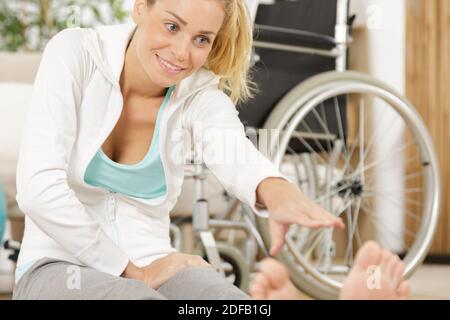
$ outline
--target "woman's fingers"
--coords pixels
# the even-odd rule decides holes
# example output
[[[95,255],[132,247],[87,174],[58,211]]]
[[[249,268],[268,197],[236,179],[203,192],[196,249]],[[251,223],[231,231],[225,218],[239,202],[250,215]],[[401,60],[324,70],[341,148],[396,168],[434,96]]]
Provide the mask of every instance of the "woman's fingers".
[[[320,206],[314,203],[311,203],[311,210],[309,211],[310,213],[317,212],[325,219],[332,222],[334,226],[342,228],[346,227],[341,218],[335,216],[325,210]]]
[[[304,227],[313,228],[328,227],[332,227],[334,224],[334,222],[319,218],[314,217],[312,218],[308,215],[304,213],[302,209],[294,209],[291,211],[286,211],[282,213],[283,217],[279,217],[276,221],[285,225],[290,224],[294,224],[292,223],[298,224]]]
[[[300,224],[305,220],[306,216],[312,224],[312,228],[325,227],[333,227],[344,228],[345,226],[341,218],[334,216],[326,211],[318,205],[310,202],[311,203],[303,204],[296,209],[298,220],[294,222]]]
[[[276,256],[280,252],[284,245],[285,241],[285,236],[289,228],[290,224],[281,224],[271,219],[269,221],[269,229],[272,243],[271,248],[269,252],[271,256]],[[324,227],[331,227],[331,225],[325,223],[314,221],[306,216],[301,216],[297,218],[297,221],[295,222],[304,227],[310,228],[314,229]]]
[[[321,226],[324,227],[335,227],[344,228],[345,226],[341,218],[335,216],[328,212],[321,206],[305,197],[301,190],[297,190],[299,191],[299,195],[297,195],[297,199],[301,198],[302,200],[299,202],[297,202],[298,207],[298,211],[309,217],[312,221],[323,223]]]
[[[336,222],[340,219],[327,211],[322,207],[314,202],[308,201],[308,202],[301,206],[301,210],[311,218],[315,218],[325,220],[325,221]]]
[[[315,208],[311,209],[310,207],[297,207],[297,206],[293,208],[281,208],[275,212],[273,212],[271,216],[279,223],[284,224],[291,224],[295,223],[305,227],[311,228],[332,227],[344,228],[345,226],[343,222],[339,217],[335,217],[328,213],[322,209],[326,213],[322,213]]]
[[[281,250],[284,244],[285,240],[285,235],[289,227],[290,226],[282,225],[280,224],[271,219],[269,221],[269,229],[271,236],[272,245],[270,251],[270,255],[273,256],[277,255]]]
[[[311,229],[336,227],[342,229],[346,227],[341,218],[334,216],[317,204],[305,198],[301,192],[296,194],[294,198],[288,197],[289,201],[283,202],[277,207],[270,211],[272,220],[270,218],[269,226],[272,243],[270,250],[270,254],[274,256],[280,252],[285,242],[285,235],[290,224],[297,224]]]

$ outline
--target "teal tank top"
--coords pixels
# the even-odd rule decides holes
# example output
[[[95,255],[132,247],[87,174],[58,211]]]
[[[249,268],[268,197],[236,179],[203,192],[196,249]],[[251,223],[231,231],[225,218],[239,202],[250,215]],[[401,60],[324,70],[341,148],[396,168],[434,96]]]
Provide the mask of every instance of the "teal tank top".
[[[123,194],[138,198],[151,199],[159,197],[165,194],[167,189],[163,167],[160,156],[158,139],[159,135],[160,117],[165,106],[172,93],[174,86],[168,89],[165,97],[157,115],[156,123],[150,147],[144,158],[139,163],[133,164],[121,164],[113,161],[105,154],[100,147],[97,152],[87,167],[84,178],[86,183],[93,186],[104,188],[112,192]]]

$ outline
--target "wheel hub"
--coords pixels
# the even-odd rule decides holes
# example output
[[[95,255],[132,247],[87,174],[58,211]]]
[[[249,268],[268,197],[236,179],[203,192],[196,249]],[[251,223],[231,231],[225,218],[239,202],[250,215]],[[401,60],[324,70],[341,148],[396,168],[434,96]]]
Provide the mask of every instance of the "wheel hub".
[[[338,193],[341,198],[347,197],[348,193],[349,193],[355,197],[361,196],[364,190],[363,185],[359,179],[360,178],[357,178],[353,180],[342,180],[337,183],[336,188],[340,190]]]

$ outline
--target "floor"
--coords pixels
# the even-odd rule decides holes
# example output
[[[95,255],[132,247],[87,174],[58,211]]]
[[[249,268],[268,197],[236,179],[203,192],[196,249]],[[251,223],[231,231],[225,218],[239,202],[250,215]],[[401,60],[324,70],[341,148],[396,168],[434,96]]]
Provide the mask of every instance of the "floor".
[[[441,299],[450,299],[450,265],[424,264],[414,274],[410,280],[411,290],[412,294],[411,299],[427,300],[432,299],[436,300]],[[8,294],[0,294],[0,300],[9,300],[12,296]]]
[[[412,298],[425,299],[450,299],[450,265],[426,264],[420,267],[413,275],[410,281],[412,294]]]

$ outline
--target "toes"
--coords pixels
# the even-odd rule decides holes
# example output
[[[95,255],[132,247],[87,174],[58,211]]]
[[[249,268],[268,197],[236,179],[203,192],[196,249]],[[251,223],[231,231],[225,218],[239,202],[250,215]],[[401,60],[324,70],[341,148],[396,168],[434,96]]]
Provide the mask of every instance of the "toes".
[[[275,259],[271,258],[264,258],[259,264],[259,269],[264,273],[267,275],[274,274],[280,274],[287,275],[288,273],[285,266],[280,262]]]
[[[250,285],[249,292],[250,296],[254,299],[259,300],[266,300],[267,298],[267,290],[262,286],[258,283],[253,283]]]
[[[267,279],[264,275],[263,273],[257,273],[252,280],[249,286],[249,292],[251,297],[258,300],[267,299],[267,293],[269,289],[269,284]]]
[[[405,300],[409,298],[410,292],[410,287],[408,281],[402,281],[397,291],[397,295],[398,299],[403,300]]]
[[[388,269],[389,264],[392,257],[393,256],[391,252],[385,249],[382,249],[381,256],[380,260],[379,265],[383,272],[385,272],[390,269]]]
[[[371,265],[379,265],[380,258],[382,251],[380,247],[376,242],[372,241],[368,241],[360,248],[356,256],[354,265],[362,270],[366,271]]]
[[[261,272],[265,275],[271,286],[277,287],[289,281],[289,275],[287,270],[285,266],[278,261],[274,259],[270,258],[266,258],[260,262],[260,267]]]
[[[391,280],[395,280],[395,269],[397,265],[400,261],[399,257],[397,255],[390,253],[390,256],[386,264],[386,269],[385,271],[391,279]]]
[[[395,283],[397,287],[402,281],[405,268],[405,266],[403,262],[398,258],[398,261],[394,265],[391,272],[391,277]]]
[[[381,271],[385,273],[389,278],[392,282],[394,288],[397,288],[401,280],[402,274],[398,275],[398,274],[403,272],[402,266],[403,264],[398,256],[387,250],[383,250],[382,254],[382,258],[380,264]]]
[[[257,273],[252,282],[261,286],[265,288],[268,288],[270,286],[269,281],[265,274],[263,273]]]

